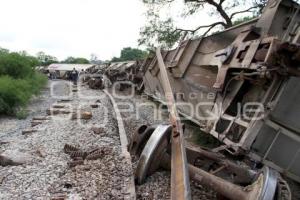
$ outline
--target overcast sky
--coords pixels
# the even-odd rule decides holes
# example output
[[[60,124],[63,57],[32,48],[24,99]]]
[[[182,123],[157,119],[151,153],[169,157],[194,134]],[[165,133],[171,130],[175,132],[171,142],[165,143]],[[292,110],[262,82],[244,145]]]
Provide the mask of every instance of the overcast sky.
[[[145,24],[146,18],[144,14],[146,9],[141,0],[0,0],[0,47],[15,51],[25,50],[34,56],[39,51],[43,51],[48,54],[55,56],[60,60],[64,59],[69,56],[82,57],[89,59],[92,53],[96,54],[98,59],[105,60],[110,59],[114,56],[119,56],[120,50],[125,47],[138,47],[137,41],[139,37],[140,28]],[[205,8],[204,11],[189,19],[185,19],[178,22],[181,27],[189,28],[196,27],[202,24],[208,24],[216,20],[208,16]],[[171,14],[175,16],[183,10],[183,0],[171,9],[166,9],[165,16]]]
[[[114,56],[118,56],[121,48],[129,46],[137,48],[137,42],[139,31],[145,20],[144,11],[146,10],[140,0],[48,0],[0,0],[0,47],[9,49],[15,51],[26,50],[31,54],[35,54],[39,51],[43,51],[60,59],[63,59],[68,56],[81,56],[89,59],[91,53],[95,53],[99,59],[109,59]]]

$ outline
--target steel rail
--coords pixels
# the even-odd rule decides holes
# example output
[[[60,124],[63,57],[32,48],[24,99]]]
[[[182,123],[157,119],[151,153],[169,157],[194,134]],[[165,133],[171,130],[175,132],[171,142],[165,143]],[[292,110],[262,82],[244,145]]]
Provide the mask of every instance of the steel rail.
[[[122,153],[131,172],[133,172],[131,158],[130,154],[127,149],[128,143],[127,137],[123,121],[120,111],[113,97],[107,90],[103,90],[105,94],[109,97],[110,101],[111,102],[115,112],[117,121],[118,129],[120,140],[121,145]],[[133,173],[132,176],[129,177],[128,182],[131,184],[124,184],[124,188],[127,190],[124,195],[124,199],[129,200],[134,200],[136,199],[136,195],[134,179]]]
[[[171,143],[171,148],[172,152],[171,159],[171,200],[187,200],[191,199],[190,185],[189,178],[187,162],[186,153],[184,146],[183,129],[177,110],[173,92],[172,89],[171,84],[168,77],[168,73],[165,66],[161,52],[160,47],[156,51],[156,55],[159,67],[162,84],[165,95],[166,100],[169,113],[170,122],[172,126]]]

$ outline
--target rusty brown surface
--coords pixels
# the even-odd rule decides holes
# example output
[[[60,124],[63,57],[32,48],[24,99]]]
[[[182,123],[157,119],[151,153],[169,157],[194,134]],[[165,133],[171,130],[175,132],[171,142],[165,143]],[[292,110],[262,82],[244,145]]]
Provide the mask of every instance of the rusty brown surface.
[[[182,125],[176,108],[175,101],[172,90],[171,84],[170,84],[166,69],[161,53],[160,49],[157,49],[156,55],[160,70],[161,77],[163,81],[162,82],[167,102],[169,113],[170,121],[173,127],[171,137],[172,154],[171,159],[171,199],[179,199],[177,200],[191,199],[189,178],[187,169],[186,154],[185,149],[183,145],[184,142]]]
[[[146,143],[155,129],[157,127],[155,126],[141,125],[141,126],[137,128],[131,139],[128,147],[128,151],[129,151],[131,155],[138,156],[140,155]]]
[[[231,183],[202,170],[191,165],[189,165],[189,171],[191,178],[196,180],[202,183],[203,184],[211,187],[219,193],[228,198],[234,200],[246,200],[248,199],[247,192],[243,191],[242,187],[235,185]]]

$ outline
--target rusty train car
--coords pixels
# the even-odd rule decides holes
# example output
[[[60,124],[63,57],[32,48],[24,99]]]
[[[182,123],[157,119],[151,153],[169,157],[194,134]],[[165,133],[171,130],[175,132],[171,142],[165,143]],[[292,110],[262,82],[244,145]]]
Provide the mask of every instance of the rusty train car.
[[[210,134],[224,144],[217,150],[228,152],[234,156],[244,155],[258,163],[262,163],[275,169],[300,183],[300,125],[299,121],[300,113],[300,72],[299,68],[300,62],[300,22],[299,5],[291,0],[270,0],[260,17],[220,32],[204,37],[182,41],[177,48],[167,51],[160,51],[167,70],[179,113],[186,118],[198,124],[204,132]],[[166,103],[162,77],[157,55],[149,62],[145,62],[143,66],[144,71],[143,82],[144,92],[148,95],[161,102]]]

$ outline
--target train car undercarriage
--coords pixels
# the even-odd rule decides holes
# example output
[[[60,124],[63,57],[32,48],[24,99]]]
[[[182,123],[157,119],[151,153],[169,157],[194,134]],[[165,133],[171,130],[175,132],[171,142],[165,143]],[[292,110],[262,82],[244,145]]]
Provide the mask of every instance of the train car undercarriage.
[[[137,183],[142,184],[146,178],[159,168],[171,169],[171,199],[190,199],[189,178],[197,181],[216,190],[219,194],[230,199],[291,199],[291,193],[289,187],[278,172],[298,182],[300,181],[300,132],[299,121],[300,107],[298,103],[300,99],[300,83],[299,78],[300,48],[298,44],[300,33],[300,24],[299,5],[289,0],[270,0],[265,8],[261,17],[235,27],[203,38],[182,41],[176,49],[168,51],[157,50],[156,55],[150,62],[145,62],[141,68],[144,74],[142,83],[138,88],[144,88],[144,93],[167,105],[170,115],[170,124],[153,126],[143,125],[138,128],[131,141],[129,148],[130,153],[139,157],[139,161],[135,176]],[[186,143],[183,138],[184,128],[180,120],[179,115],[198,124],[201,130],[213,136],[222,143],[217,149],[206,149]]]

